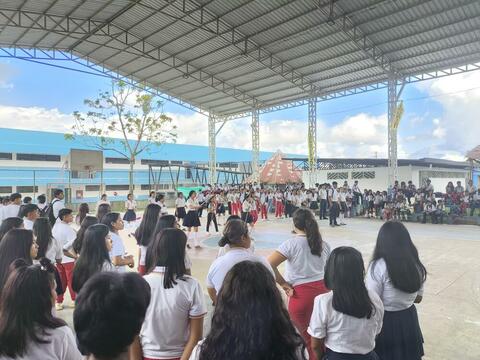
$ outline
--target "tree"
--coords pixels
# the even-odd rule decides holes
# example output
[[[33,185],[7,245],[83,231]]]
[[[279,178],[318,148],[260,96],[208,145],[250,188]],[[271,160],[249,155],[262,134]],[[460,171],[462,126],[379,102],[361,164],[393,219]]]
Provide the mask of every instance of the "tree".
[[[121,81],[112,81],[111,91],[101,91],[96,99],[87,99],[83,102],[90,110],[85,113],[76,110],[73,115],[75,121],[72,127],[72,134],[64,135],[68,139],[73,139],[77,136],[81,136],[88,146],[104,151],[110,150],[117,153],[129,161],[129,191],[132,192],[134,184],[133,173],[134,164],[138,155],[146,151],[151,151],[152,145],[160,146],[163,142],[176,140],[176,128],[172,123],[172,119],[163,113],[163,102],[156,96],[134,88]],[[116,141],[120,141],[122,149],[112,146]]]

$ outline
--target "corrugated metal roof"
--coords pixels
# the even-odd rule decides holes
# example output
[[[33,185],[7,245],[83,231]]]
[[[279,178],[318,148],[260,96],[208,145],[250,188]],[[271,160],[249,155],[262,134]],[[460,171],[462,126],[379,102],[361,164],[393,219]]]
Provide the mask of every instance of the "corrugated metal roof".
[[[260,108],[335,91],[346,90],[384,80],[391,75],[402,77],[480,61],[480,0],[336,0],[332,7],[331,0],[198,0],[194,1],[116,0],[29,0],[25,1],[3,0],[0,5],[0,45],[66,50],[139,81],[143,81],[163,92],[220,115],[226,115],[251,109],[254,104]],[[377,60],[383,56],[384,64]]]

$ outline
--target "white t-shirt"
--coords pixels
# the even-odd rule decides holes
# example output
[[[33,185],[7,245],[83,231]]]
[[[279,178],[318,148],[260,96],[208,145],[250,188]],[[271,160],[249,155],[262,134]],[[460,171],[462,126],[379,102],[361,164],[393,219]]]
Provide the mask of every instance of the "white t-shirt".
[[[12,217],[18,217],[19,215],[20,205],[14,204],[13,203],[3,207],[3,219],[6,219]]]
[[[423,296],[423,284],[418,292],[412,293],[407,293],[395,288],[389,276],[387,268],[384,259],[377,260],[373,272],[373,262],[369,267],[366,276],[366,284],[367,288],[375,292],[379,296],[383,303],[386,311],[399,311],[404,310],[413,305],[417,296]]]
[[[322,243],[322,253],[320,257],[312,254],[305,235],[298,235],[291,238],[282,243],[277,250],[282,255],[287,258],[285,269],[285,280],[293,286],[323,280],[324,276],[324,269],[331,251],[329,244],[324,241]]]
[[[70,225],[65,223],[61,221],[57,221],[53,227],[52,232],[53,237],[58,240],[61,245],[63,250],[70,250],[76,237],[76,233],[74,229]],[[71,263],[75,261],[74,259],[63,255],[62,258],[62,263]]]
[[[177,198],[175,201],[175,207],[177,208],[181,207],[185,207],[186,203],[185,199],[183,197],[181,198]]]
[[[328,194],[331,198],[332,203],[333,202],[337,202],[339,199],[339,194],[337,190],[337,189],[332,188],[328,190]]]
[[[143,277],[149,283],[151,290],[151,299],[140,334],[140,339],[144,357],[159,359],[165,358],[167,359],[181,357],[190,334],[189,321],[192,318],[202,318],[207,312],[204,294],[198,281],[190,276],[185,275],[184,280],[176,279],[177,283],[173,288],[165,289],[163,285],[165,268],[157,266],[153,272]]]
[[[83,358],[77,347],[76,341],[72,331],[68,326],[62,326],[55,329],[50,329],[46,330],[50,336],[41,336],[41,338],[49,341],[49,343],[28,343],[26,352],[23,356],[14,358],[17,360],[35,360],[39,359],[44,360],[82,360]],[[12,358],[5,356],[0,356],[0,360],[11,360]]]
[[[199,199],[198,201],[196,197],[195,199],[189,198],[186,202],[187,211],[196,211],[199,206]]]
[[[124,258],[125,253],[125,249],[124,244],[122,238],[118,235],[112,232],[110,232],[110,234],[112,242],[112,249],[110,252],[110,257],[113,262],[114,257],[119,256],[123,258]],[[125,272],[126,270],[126,265],[123,265],[119,266],[115,266],[117,272]]]
[[[56,220],[58,217],[59,211],[64,208],[65,208],[65,204],[63,200],[56,199],[52,200],[52,209],[53,215],[55,218]]]
[[[332,306],[333,292],[320,295],[315,298],[313,310],[309,326],[307,331],[313,337],[320,339],[325,338],[325,346],[335,352],[351,354],[367,354],[373,350],[375,346],[375,339],[382,329],[384,309],[381,300],[375,292],[369,291],[370,298],[375,308],[373,313],[370,319],[364,318],[360,319],[337,311]]]
[[[214,261],[210,267],[207,277],[207,288],[215,288],[216,292],[218,293],[223,283],[223,281],[226,275],[231,268],[238,263],[244,261],[252,261],[259,262],[265,265],[268,270],[275,276],[273,270],[267,260],[263,257],[257,256],[251,253],[248,249],[242,248],[234,248],[229,250],[225,255],[218,258]]]
[[[218,255],[217,253],[217,258],[223,256],[229,251],[232,249],[229,244],[227,244],[224,246],[219,248]],[[255,243],[253,239],[251,239],[251,244],[248,250],[251,254],[254,254],[255,252]]]
[[[24,228],[28,230],[33,230],[34,221],[29,220],[28,218],[25,217],[23,218]]]
[[[56,263],[56,259],[63,259],[63,249],[62,245],[59,240],[58,240],[54,237],[52,237],[52,241],[46,251],[45,256],[47,258],[54,264]]]

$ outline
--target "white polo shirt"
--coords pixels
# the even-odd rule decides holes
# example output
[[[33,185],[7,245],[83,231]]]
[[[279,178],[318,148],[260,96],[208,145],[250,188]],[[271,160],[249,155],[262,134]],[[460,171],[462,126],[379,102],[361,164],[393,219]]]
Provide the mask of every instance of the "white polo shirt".
[[[28,341],[25,355],[14,358],[17,360],[30,360],[34,359],[51,360],[82,360],[83,357],[79,351],[72,330],[67,326],[63,326],[53,329],[46,329],[49,335],[46,337],[42,335],[48,342],[46,343],[35,343]],[[4,360],[13,359],[8,357],[2,356],[0,359]]]
[[[322,252],[320,257],[312,254],[305,235],[297,235],[287,240],[281,244],[277,250],[282,255],[287,258],[285,269],[285,280],[293,286],[323,280],[324,276],[324,269],[331,252],[329,244],[324,241],[322,243]]]
[[[373,350],[375,346],[375,339],[382,329],[384,309],[381,300],[375,292],[369,290],[369,295],[375,309],[370,319],[362,318],[361,319],[339,312],[333,308],[332,302],[333,298],[333,292],[320,295],[315,298],[313,310],[309,326],[307,331],[313,337],[320,339],[325,339],[325,346],[335,352],[351,354],[367,354]]]
[[[122,238],[118,235],[112,232],[110,232],[110,236],[112,241],[112,249],[110,252],[110,257],[113,263],[113,261],[114,257],[119,256],[123,258],[124,258],[125,253],[125,249],[124,244]],[[119,266],[115,266],[117,272],[125,272],[126,270],[126,265],[123,265]]]
[[[70,225],[65,223],[61,221],[57,221],[52,229],[52,234],[55,239],[61,244],[63,250],[68,250],[71,248],[76,237],[76,233],[74,229]],[[75,262],[75,260],[62,254],[62,264]]]
[[[163,284],[165,267],[156,267],[154,271],[143,278],[149,283],[151,290],[151,299],[140,334],[140,339],[144,356],[149,358],[162,359],[168,359],[181,357],[190,334],[189,322],[191,318],[199,318],[204,317],[207,311],[204,294],[198,281],[190,276],[185,275],[183,279],[176,279],[177,284],[172,288],[166,290]]]
[[[379,296],[383,303],[386,311],[399,311],[404,310],[412,306],[417,296],[423,296],[423,283],[419,291],[412,293],[407,293],[395,288],[389,276],[387,268],[384,259],[380,259],[374,262],[377,264],[373,267],[373,262],[369,267],[365,279],[367,288],[375,292]]]
[[[65,208],[65,204],[63,200],[60,200],[56,198],[52,201],[52,209],[53,215],[55,218],[56,219],[58,218],[59,212],[61,209]]]
[[[19,217],[19,215],[20,205],[14,204],[12,203],[8,205],[3,207],[3,219],[6,219],[12,217]]]
[[[251,253],[249,249],[241,248],[231,248],[226,254],[216,259],[210,267],[207,277],[207,287],[215,289],[217,293],[218,293],[223,283],[225,276],[232,267],[238,263],[244,261],[253,261],[262,263],[272,274],[275,277],[273,270],[267,260],[263,257],[257,256]]]

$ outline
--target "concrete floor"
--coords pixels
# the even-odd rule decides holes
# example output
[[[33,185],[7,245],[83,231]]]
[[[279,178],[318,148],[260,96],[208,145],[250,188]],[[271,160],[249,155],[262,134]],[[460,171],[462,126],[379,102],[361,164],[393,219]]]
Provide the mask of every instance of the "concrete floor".
[[[480,360],[480,226],[441,225],[405,223],[417,247],[421,258],[429,272],[423,302],[417,307],[425,340],[425,360]],[[333,247],[344,245],[353,246],[362,252],[365,262],[368,263],[373,250],[378,230],[383,223],[378,220],[357,218],[348,220],[348,225],[343,227],[329,228],[327,220],[320,223],[323,239]],[[252,235],[256,240],[257,254],[267,256],[279,244],[290,235],[292,227],[290,219],[259,222]],[[207,272],[212,261],[216,256],[217,250],[214,246],[217,240],[217,236],[208,237],[203,228],[200,234],[205,246],[200,250],[188,250],[193,262],[192,274],[204,285]],[[134,229],[126,229],[122,235],[129,253],[138,254],[134,238],[126,235]],[[72,309],[67,308],[58,314],[71,323]],[[210,313],[206,320],[206,332],[209,327]]]

